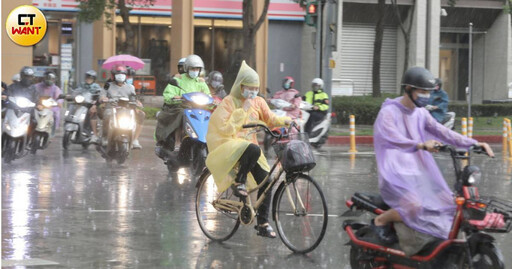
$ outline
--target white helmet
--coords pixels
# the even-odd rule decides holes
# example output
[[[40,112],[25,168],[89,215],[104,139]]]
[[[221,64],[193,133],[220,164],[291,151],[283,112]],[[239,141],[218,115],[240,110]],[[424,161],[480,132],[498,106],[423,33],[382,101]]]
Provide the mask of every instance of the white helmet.
[[[320,78],[314,78],[311,83],[313,84],[311,85],[316,84],[320,86],[320,88],[323,88],[324,84],[324,81]]]
[[[202,60],[198,55],[193,54],[188,56],[187,56],[184,64],[184,68],[185,72],[188,72],[189,68],[198,67],[202,70],[204,69],[204,64]]]
[[[17,73],[13,75],[11,80],[14,82],[20,82],[21,78],[21,77],[19,73]]]

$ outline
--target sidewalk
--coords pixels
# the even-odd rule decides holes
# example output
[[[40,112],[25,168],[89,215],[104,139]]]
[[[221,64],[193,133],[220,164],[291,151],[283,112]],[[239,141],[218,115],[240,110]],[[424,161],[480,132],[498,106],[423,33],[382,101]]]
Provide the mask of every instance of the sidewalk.
[[[367,135],[357,135],[358,130],[370,130],[374,127],[370,125],[356,125],[356,145],[361,144],[373,144],[373,136]],[[330,135],[327,142],[328,145],[346,145],[350,144],[350,136],[340,135]],[[503,138],[499,135],[475,135],[473,138],[480,142],[495,143],[502,143]],[[332,125],[329,133],[349,133],[349,125]],[[143,125],[150,126],[156,126],[156,120],[146,120]]]

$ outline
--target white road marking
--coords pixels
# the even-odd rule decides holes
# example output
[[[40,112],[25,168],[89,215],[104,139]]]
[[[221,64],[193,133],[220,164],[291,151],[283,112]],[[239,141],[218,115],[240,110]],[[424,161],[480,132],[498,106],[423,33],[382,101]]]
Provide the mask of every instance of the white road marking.
[[[21,266],[38,266],[55,265],[59,265],[59,263],[52,261],[35,258],[31,258],[33,259],[15,260],[3,260],[1,261],[1,265],[2,267]]]

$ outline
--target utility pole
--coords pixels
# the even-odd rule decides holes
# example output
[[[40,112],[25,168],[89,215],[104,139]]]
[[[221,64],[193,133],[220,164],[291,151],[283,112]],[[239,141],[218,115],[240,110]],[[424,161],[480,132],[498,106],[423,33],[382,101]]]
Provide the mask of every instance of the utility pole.
[[[467,92],[468,112],[468,116],[467,114],[468,119],[468,121],[471,116],[471,112],[472,94],[472,40],[473,28],[473,24],[471,21],[469,24],[469,52],[468,59],[469,57],[468,64],[468,88]]]

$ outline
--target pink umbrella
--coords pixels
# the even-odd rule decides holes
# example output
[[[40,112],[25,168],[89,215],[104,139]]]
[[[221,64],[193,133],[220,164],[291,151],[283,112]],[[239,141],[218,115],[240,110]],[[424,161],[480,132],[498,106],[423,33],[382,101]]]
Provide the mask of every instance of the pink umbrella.
[[[117,65],[123,65],[132,67],[134,70],[138,70],[143,68],[144,66],[144,62],[140,59],[134,56],[125,54],[120,54],[122,55],[118,55],[110,57],[103,63],[102,68],[108,70],[112,68]]]

